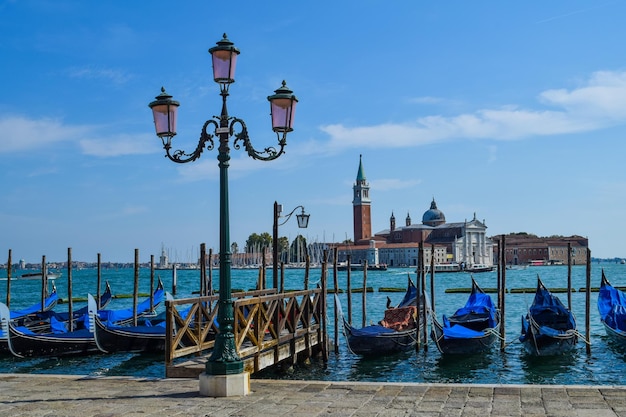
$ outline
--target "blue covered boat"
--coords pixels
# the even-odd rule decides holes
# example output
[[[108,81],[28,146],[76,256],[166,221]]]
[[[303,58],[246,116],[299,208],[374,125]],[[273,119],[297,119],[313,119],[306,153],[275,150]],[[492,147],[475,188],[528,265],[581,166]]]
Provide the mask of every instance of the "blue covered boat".
[[[622,345],[626,345],[626,294],[622,291],[612,286],[606,277],[603,269],[602,274],[602,279],[597,301],[599,314],[607,335],[610,339]]]
[[[440,323],[433,313],[432,318],[431,337],[441,354],[474,354],[488,351],[499,337],[500,321],[500,314],[491,297],[483,291],[472,277],[472,290],[465,305],[449,317],[443,315]]]
[[[539,277],[534,299],[526,315],[522,317],[522,327],[519,339],[522,343],[526,352],[531,355],[540,356],[558,355],[572,351],[576,346],[578,339],[575,317],[569,309],[563,305],[559,298],[551,293],[545,286]]]
[[[49,295],[44,298],[43,307],[41,302],[35,304],[31,306],[24,309],[18,310],[10,311],[10,319],[13,320],[22,318],[31,315],[48,311],[55,307],[59,300],[56,287],[53,283],[52,287],[52,291]]]
[[[84,319],[80,321],[81,325],[74,330],[70,331],[54,326],[52,332],[44,334],[35,333],[23,326],[17,326],[5,318],[10,314],[5,304],[0,303],[0,325],[3,333],[8,335],[7,341],[9,352],[18,357],[29,357],[52,356],[85,354],[98,351],[94,337],[94,316],[97,309],[94,298],[89,296],[88,311]]]
[[[353,353],[366,356],[393,354],[414,349],[418,336],[418,328],[416,320],[417,310],[416,304],[417,290],[412,281],[408,279],[407,290],[401,302],[395,307],[389,307],[385,312],[385,317],[378,324],[357,328],[348,323],[340,312],[344,330],[349,350]],[[420,298],[421,311],[425,305],[428,313],[430,313],[426,298],[423,294]],[[335,293],[335,300],[338,311],[343,311],[338,297]],[[420,321],[420,330],[425,324]]]

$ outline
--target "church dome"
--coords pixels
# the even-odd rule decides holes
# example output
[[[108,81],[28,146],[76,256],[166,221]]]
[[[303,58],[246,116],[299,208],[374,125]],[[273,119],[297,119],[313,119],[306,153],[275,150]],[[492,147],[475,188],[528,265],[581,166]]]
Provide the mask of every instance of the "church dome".
[[[438,209],[435,201],[433,197],[433,201],[431,203],[430,209],[425,212],[422,218],[422,223],[431,226],[436,226],[445,223],[445,216],[443,212]]]

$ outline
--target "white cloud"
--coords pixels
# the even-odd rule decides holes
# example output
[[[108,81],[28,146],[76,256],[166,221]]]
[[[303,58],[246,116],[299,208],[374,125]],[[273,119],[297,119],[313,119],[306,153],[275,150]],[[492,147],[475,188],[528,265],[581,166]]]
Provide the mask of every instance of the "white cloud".
[[[160,148],[160,143],[153,135],[145,134],[136,135],[126,134],[115,134],[108,137],[100,137],[94,138],[96,130],[103,129],[99,126],[65,124],[62,120],[49,118],[32,119],[24,116],[8,115],[0,119],[0,129],[3,133],[3,144],[0,148],[0,153],[45,149],[46,147],[63,142],[76,143],[85,155],[105,157],[114,157],[122,155],[157,153]]]
[[[0,147],[0,153],[5,153],[17,151],[21,151],[44,147],[51,144],[67,141],[72,141],[90,131],[90,128],[86,126],[72,126],[64,125],[59,119],[44,118],[36,120],[21,116],[11,115],[0,118],[0,129],[3,133],[3,146]]]
[[[596,130],[626,122],[626,72],[600,71],[592,74],[585,84],[572,90],[560,89],[547,90],[539,94],[540,104],[558,108],[554,110],[523,109],[516,106],[507,106],[491,109],[479,109],[473,113],[463,114],[451,117],[436,115],[422,117],[413,122],[392,124],[388,123],[378,125],[350,127],[339,124],[321,126],[321,130],[330,136],[330,146],[336,149],[356,147],[384,148],[393,147],[398,148],[413,147],[436,142],[469,139],[517,140],[543,136],[582,132]]]

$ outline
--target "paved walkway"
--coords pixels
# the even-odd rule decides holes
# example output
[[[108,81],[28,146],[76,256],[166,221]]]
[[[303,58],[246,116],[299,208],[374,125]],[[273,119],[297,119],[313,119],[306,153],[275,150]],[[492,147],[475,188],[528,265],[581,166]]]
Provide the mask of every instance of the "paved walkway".
[[[290,416],[497,416],[572,416],[591,417],[626,416],[626,386],[610,387],[507,385],[372,383],[270,380],[252,380],[250,395],[243,397],[215,398],[198,396],[199,381],[191,379],[155,379],[12,374],[0,374],[0,417],[43,416],[98,417],[121,416],[165,417],[174,416]]]

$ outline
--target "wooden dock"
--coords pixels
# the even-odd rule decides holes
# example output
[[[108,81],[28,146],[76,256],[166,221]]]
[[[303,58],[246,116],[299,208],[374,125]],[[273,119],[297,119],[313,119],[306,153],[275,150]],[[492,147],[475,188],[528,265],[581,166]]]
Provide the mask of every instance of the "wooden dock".
[[[277,365],[290,365],[321,353],[327,360],[328,350],[328,337],[326,329],[325,315],[326,285],[321,288],[280,293],[273,289],[247,292],[233,293],[234,317],[233,330],[237,352],[244,363],[244,369],[251,373]],[[179,378],[197,377],[204,371],[206,362],[214,345],[216,335],[219,331],[217,322],[218,296],[207,296],[195,298],[166,301],[167,328],[166,355],[166,377]]]

